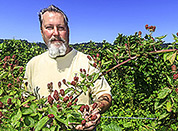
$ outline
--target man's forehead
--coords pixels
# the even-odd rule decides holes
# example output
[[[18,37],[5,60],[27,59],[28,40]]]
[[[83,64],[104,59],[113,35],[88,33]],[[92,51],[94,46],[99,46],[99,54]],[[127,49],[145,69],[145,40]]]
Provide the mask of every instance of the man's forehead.
[[[55,15],[57,15],[61,17],[63,17],[63,15],[59,12],[50,11],[46,11],[42,16],[44,17],[48,16],[46,17],[51,17]]]

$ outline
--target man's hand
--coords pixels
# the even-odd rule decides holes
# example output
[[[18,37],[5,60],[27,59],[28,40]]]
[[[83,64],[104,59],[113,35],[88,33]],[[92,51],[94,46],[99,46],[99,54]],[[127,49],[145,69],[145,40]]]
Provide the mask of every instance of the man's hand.
[[[95,104],[94,102],[94,104],[90,105],[90,111],[89,113],[85,111],[84,113],[84,117],[85,121],[84,119],[81,124],[76,126],[76,129],[79,130],[93,130],[100,122],[101,115],[100,113],[100,109],[99,111],[97,107],[95,107],[96,102]],[[94,110],[93,108],[94,106]]]

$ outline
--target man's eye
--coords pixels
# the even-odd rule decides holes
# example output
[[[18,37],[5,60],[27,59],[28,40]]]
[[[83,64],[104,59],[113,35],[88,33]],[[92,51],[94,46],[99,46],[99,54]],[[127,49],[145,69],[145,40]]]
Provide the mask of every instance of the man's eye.
[[[65,28],[63,27],[58,27],[58,30],[61,31],[65,30]]]
[[[49,26],[48,26],[45,28],[50,30],[54,28],[50,26]]]

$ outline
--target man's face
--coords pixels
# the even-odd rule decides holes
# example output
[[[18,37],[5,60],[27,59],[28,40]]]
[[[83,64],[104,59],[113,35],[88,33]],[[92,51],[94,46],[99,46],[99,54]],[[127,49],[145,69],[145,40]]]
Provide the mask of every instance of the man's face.
[[[63,15],[59,13],[55,12],[48,12],[48,11],[43,14],[42,19],[41,33],[44,41],[48,47],[49,48],[56,48],[60,50],[62,50],[59,48],[68,48],[69,38],[69,30],[67,26],[64,21]],[[64,53],[61,54],[64,55]],[[61,49],[64,50],[66,49]]]

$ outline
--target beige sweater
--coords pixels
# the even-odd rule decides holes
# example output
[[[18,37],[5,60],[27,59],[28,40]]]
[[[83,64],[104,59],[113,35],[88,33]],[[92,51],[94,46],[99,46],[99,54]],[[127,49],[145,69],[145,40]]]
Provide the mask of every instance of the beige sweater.
[[[70,82],[71,82],[76,74],[78,77],[80,77],[80,68],[84,69],[90,74],[96,70],[89,63],[89,59],[88,61],[87,55],[73,49],[70,53],[63,57],[59,57],[55,59],[50,58],[48,54],[49,53],[48,51],[31,59],[27,64],[25,75],[25,78],[27,78],[28,84],[28,90],[34,93],[39,96],[40,99],[42,96],[46,97],[50,94],[47,88],[47,84],[51,82],[53,82],[53,90],[60,90],[58,86],[58,82],[63,80],[64,79],[65,79]],[[111,94],[110,91],[110,87],[104,77],[102,79],[98,80],[95,82],[95,86],[90,88],[87,92],[86,95],[84,93],[80,95],[78,103],[83,104],[91,104],[90,93],[94,100],[96,100],[100,96],[105,93]],[[65,89],[67,88],[63,83],[61,87],[61,88]],[[81,78],[79,78],[79,80],[80,82]]]

